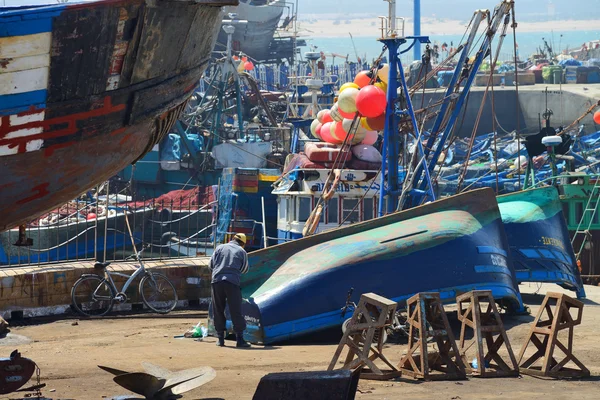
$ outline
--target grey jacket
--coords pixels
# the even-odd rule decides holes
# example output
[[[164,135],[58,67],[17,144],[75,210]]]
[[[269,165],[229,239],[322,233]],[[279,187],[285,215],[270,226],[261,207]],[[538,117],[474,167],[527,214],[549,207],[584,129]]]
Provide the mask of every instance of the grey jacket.
[[[239,286],[241,274],[246,273],[249,269],[247,252],[233,240],[228,243],[220,245],[215,249],[210,261],[210,268],[212,272],[212,283],[226,281]]]

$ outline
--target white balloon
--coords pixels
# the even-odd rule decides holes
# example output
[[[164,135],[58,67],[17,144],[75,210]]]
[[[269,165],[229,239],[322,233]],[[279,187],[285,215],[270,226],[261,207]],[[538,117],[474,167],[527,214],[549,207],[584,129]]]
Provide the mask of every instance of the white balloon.
[[[359,120],[357,120],[355,126],[355,130],[353,139],[351,143],[353,144],[357,144],[363,141],[366,135],[367,130],[361,125]],[[344,131],[345,131],[351,134],[350,129],[351,129],[353,120],[351,119],[343,119],[342,123]]]
[[[320,135],[316,132],[316,128],[320,123],[318,119],[316,119],[311,123],[310,130],[311,132],[316,138],[321,139]]]
[[[343,118],[339,112],[338,109],[338,103],[334,104],[330,111],[330,115],[334,121],[339,122],[340,122],[344,119]]]
[[[389,71],[389,64],[383,64],[382,68],[379,69],[377,73],[378,78],[383,82],[387,84],[388,83]]]
[[[338,100],[338,105],[339,109],[346,113],[354,113],[357,111],[356,104],[356,98],[359,92],[359,90],[355,88],[349,88],[340,93]]]

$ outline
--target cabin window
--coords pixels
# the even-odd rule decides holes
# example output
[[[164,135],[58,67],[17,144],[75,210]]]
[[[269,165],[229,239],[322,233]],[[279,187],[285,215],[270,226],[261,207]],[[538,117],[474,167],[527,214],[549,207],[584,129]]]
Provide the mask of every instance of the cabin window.
[[[287,211],[288,203],[288,199],[286,198],[280,198],[279,209],[279,219],[286,220],[287,220],[288,210]]]
[[[301,197],[299,198],[298,199],[298,221],[301,222],[306,222],[308,219],[312,210],[312,199],[309,197]]]
[[[325,219],[326,209],[327,208],[323,207],[320,217],[319,222],[321,223],[325,223]],[[316,208],[316,204],[318,204],[318,202],[315,202],[315,207],[312,208]],[[324,207],[324,204],[323,205]]]
[[[296,221],[296,198],[292,196],[292,197],[289,198],[288,207],[288,220],[291,221]]]
[[[327,210],[327,222],[330,223],[338,223],[338,197],[334,197],[328,201]]]
[[[354,198],[344,198],[342,201],[342,221],[345,221],[345,223],[354,223],[360,221],[359,214],[359,208],[357,205],[359,200]]]
[[[365,198],[363,201],[363,220],[365,221],[370,220],[374,218],[374,199],[372,198]]]

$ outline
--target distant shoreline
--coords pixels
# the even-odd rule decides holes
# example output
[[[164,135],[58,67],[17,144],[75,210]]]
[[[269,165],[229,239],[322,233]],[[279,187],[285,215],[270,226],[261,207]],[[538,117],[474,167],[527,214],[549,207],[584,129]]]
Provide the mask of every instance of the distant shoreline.
[[[313,38],[324,38],[347,37],[350,31],[354,37],[380,37],[380,22],[378,18],[364,18],[362,19],[323,19],[299,20],[298,25],[300,33]],[[558,21],[536,22],[518,22],[517,33],[546,33],[550,35],[552,31],[556,35],[562,32],[583,31],[589,31],[596,32],[600,31],[600,20],[562,20]],[[468,21],[447,20],[433,19],[429,18],[422,21],[421,30],[423,35],[462,35],[466,30]],[[406,20],[405,27],[405,35],[413,34],[412,20]],[[600,37],[590,37],[589,40],[596,40]],[[509,28],[510,33],[513,29]]]

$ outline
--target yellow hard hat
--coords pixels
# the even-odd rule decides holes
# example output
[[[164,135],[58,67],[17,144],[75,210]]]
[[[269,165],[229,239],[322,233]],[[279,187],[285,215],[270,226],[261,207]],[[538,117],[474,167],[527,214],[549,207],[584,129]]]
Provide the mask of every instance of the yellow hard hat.
[[[243,233],[236,233],[233,238],[238,240],[244,244],[245,245],[247,240],[246,235]]]

